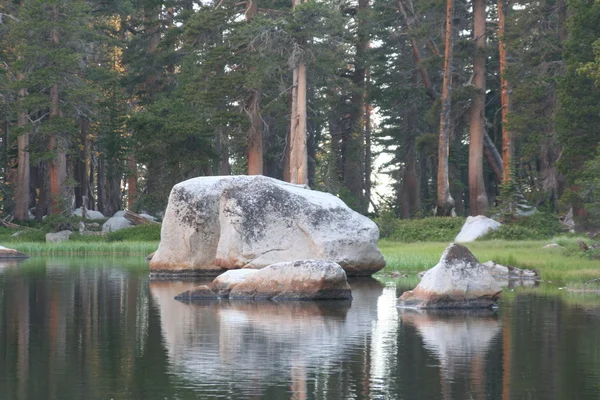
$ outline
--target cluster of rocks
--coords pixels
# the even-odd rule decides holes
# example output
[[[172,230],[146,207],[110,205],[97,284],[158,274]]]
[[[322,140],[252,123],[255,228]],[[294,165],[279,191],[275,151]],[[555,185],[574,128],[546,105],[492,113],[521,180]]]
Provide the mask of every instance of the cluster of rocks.
[[[289,300],[347,300],[352,299],[351,289],[347,281],[346,273],[340,265],[331,261],[319,260],[301,260],[297,261],[277,263],[259,270],[253,269],[246,269],[230,270],[215,278],[210,285],[202,285],[179,294],[175,298],[182,301],[211,300],[226,298],[233,300],[270,300],[274,301]]]
[[[104,234],[135,226],[131,221],[125,218],[126,212],[122,210],[117,212],[102,225],[101,231],[99,230],[100,226],[98,222],[84,223],[82,220],[79,224],[79,233],[88,235],[93,234]],[[63,230],[56,232],[46,233],[46,243],[57,243],[65,241],[68,241],[73,233],[71,230]],[[96,220],[105,218],[101,212],[92,210],[86,210],[86,219]],[[138,215],[150,222],[156,222],[156,217],[143,213]],[[82,209],[79,208],[74,211],[72,215],[82,217]]]
[[[172,190],[162,225],[160,246],[150,259],[151,277],[172,278],[219,275],[211,284],[197,287],[180,294],[176,298],[180,300],[201,300],[225,298],[232,300],[345,300],[353,298],[346,276],[368,276],[385,267],[385,261],[377,246],[380,231],[372,221],[349,208],[343,201],[332,195],[262,176],[227,176],[223,177],[200,177],[177,184]]]

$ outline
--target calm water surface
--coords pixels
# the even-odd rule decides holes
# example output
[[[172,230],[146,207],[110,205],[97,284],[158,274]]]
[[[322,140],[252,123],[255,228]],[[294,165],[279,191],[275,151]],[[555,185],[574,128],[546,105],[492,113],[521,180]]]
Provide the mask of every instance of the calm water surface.
[[[190,287],[190,283],[149,281],[146,264],[140,259],[109,258],[101,259],[32,259],[18,265],[0,265],[0,399],[439,399],[600,399],[600,296],[561,296],[545,294],[543,290],[518,290],[503,300],[498,313],[442,314],[400,311],[395,306],[397,295],[406,288],[367,279],[352,281],[354,301],[310,303],[231,302],[183,304],[172,297]]]

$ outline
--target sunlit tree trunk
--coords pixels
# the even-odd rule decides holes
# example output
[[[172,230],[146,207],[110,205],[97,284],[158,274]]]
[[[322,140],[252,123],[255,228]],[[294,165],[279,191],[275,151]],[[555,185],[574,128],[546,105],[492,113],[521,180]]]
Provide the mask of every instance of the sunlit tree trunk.
[[[440,130],[438,148],[437,199],[436,216],[447,216],[451,215],[454,205],[454,201],[450,194],[448,167],[449,147],[451,127],[451,102],[452,80],[452,72],[451,68],[453,53],[453,17],[454,11],[453,0],[447,0],[446,12],[445,49],[445,55],[443,77],[443,86],[441,103]]]
[[[468,178],[469,176],[469,202],[471,215],[480,215],[485,214],[488,209],[488,202],[483,173],[483,153],[485,121],[485,92],[486,88],[485,65],[485,47],[486,35],[485,31],[486,5],[485,0],[473,0],[473,11],[475,51],[473,59],[473,84],[476,88],[476,92],[472,101],[470,112],[470,121],[469,130],[470,132]]]
[[[510,106],[509,84],[506,78],[507,59],[506,50],[506,46],[504,38],[505,32],[505,17],[506,13],[505,6],[505,0],[498,0],[498,25],[499,47],[500,82],[501,86],[502,126],[502,143],[503,175],[503,182],[508,183],[511,179],[511,171],[514,154],[514,147],[511,133],[508,126],[508,117],[511,105]]]
[[[50,192],[50,205],[49,214],[58,214],[62,211],[61,207],[64,200],[64,187],[67,176],[65,146],[58,133],[55,131],[50,134],[48,145],[48,151],[57,155],[49,162]],[[53,83],[50,89],[50,98],[51,102],[50,109],[50,120],[54,120],[60,117],[60,96],[58,83]],[[52,29],[50,36],[50,40],[53,46],[58,47],[60,43],[59,33],[56,29]],[[59,11],[55,5],[52,12],[54,22],[58,21]]]
[[[290,153],[289,168],[290,182],[297,184],[308,184],[308,168],[307,145],[307,127],[306,122],[307,118],[306,111],[307,94],[306,67],[305,61],[301,60],[296,67],[293,72],[292,107],[290,138]],[[293,8],[301,4],[301,0],[293,0]]]
[[[248,175],[262,175],[264,162],[263,159],[263,125],[260,113],[260,91],[255,88],[250,88],[248,97],[246,98],[245,110],[249,117],[250,121],[250,126],[247,134],[248,144],[247,154],[248,158]],[[245,17],[247,22],[251,22],[257,14],[258,9],[257,0],[247,0],[246,5]],[[254,67],[250,67],[250,72],[254,71]]]

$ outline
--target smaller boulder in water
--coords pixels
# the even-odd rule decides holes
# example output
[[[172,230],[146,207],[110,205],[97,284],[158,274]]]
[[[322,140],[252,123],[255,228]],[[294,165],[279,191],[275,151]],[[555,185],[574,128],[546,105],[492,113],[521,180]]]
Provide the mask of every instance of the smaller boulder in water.
[[[28,258],[29,256],[14,249],[3,247],[5,246],[0,246],[0,259],[5,259],[10,258],[8,259],[21,258]]]
[[[473,217],[469,216],[467,219],[460,232],[455,238],[455,242],[471,242],[486,234],[491,231],[499,228],[502,224],[492,219],[482,215]]]
[[[398,305],[402,307],[429,309],[477,308],[490,308],[495,304],[501,292],[500,285],[488,267],[480,263],[466,247],[458,244],[451,244],[444,252],[438,264],[425,273],[420,283],[411,291],[407,291],[399,298]]]
[[[214,279],[211,286],[213,290],[221,296],[226,297],[236,285],[242,282],[249,276],[257,272],[259,270],[251,269],[238,269],[227,271]]]
[[[250,274],[244,280],[233,287],[229,295],[230,300],[347,300],[352,298],[351,290],[344,269],[337,263],[324,260],[300,260],[298,261],[276,263]]]

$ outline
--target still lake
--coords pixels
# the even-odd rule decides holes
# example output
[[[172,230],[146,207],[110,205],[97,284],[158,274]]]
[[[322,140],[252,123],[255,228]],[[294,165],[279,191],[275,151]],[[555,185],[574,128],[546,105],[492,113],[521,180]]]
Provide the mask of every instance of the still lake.
[[[600,295],[559,295],[557,290],[531,289],[516,290],[503,298],[496,313],[442,314],[397,310],[396,299],[405,288],[400,281],[383,284],[373,279],[352,280],[353,302],[219,302],[184,304],[172,298],[190,287],[190,282],[150,281],[146,264],[141,258],[109,257],[101,258],[33,258],[17,265],[0,264],[0,399],[415,399],[600,399]]]

